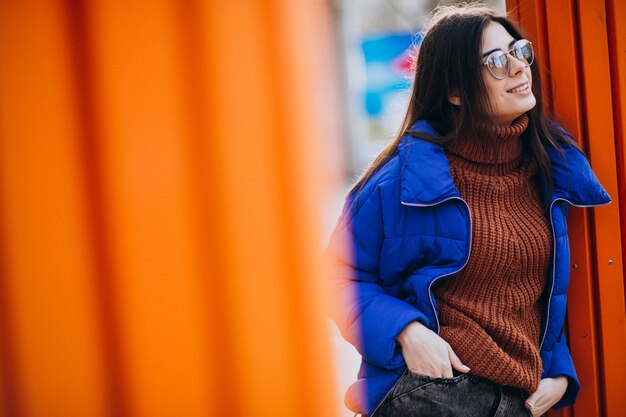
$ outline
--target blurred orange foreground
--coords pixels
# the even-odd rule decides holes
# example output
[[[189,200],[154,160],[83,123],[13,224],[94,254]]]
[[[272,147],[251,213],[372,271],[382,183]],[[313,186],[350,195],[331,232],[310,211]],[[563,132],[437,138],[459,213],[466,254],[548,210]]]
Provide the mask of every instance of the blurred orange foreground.
[[[43,1],[0,1],[0,417],[200,416],[334,416],[336,405],[321,285],[319,213],[330,172],[320,152],[333,153],[335,137],[328,113],[331,31],[327,2],[310,0],[236,1]]]

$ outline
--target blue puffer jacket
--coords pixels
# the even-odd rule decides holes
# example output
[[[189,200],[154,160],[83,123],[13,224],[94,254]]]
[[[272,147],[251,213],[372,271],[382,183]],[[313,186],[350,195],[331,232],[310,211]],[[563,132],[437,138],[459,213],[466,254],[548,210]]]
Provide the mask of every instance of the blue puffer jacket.
[[[335,267],[332,279],[334,306],[332,315],[344,338],[356,347],[363,359],[357,380],[346,393],[346,405],[353,411],[371,414],[401,376],[406,366],[396,338],[406,325],[416,319],[435,332],[439,332],[438,311],[431,289],[434,283],[457,274],[469,260],[471,242],[471,222],[469,208],[453,184],[447,159],[441,146],[406,135],[400,143],[397,154],[371,177],[358,196],[349,195],[327,249]],[[548,213],[554,240],[553,262],[546,289],[549,293],[543,312],[540,351],[543,367],[542,377],[568,376],[569,381],[567,392],[555,408],[573,404],[579,391],[579,384],[563,332],[570,258],[566,219],[568,204],[581,207],[609,204],[611,199],[598,181],[584,155],[572,146],[564,145],[562,152],[550,146],[547,150],[553,166],[554,190],[549,198]],[[413,126],[414,130],[437,134],[426,122],[420,121]],[[352,250],[345,251],[346,242]]]

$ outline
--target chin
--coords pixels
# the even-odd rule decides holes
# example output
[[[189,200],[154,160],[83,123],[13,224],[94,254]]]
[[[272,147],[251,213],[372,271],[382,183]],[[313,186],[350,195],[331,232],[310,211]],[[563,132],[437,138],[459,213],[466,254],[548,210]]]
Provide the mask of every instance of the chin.
[[[517,118],[523,114],[533,109],[536,105],[536,101],[533,96],[532,101],[528,100],[530,101],[525,105],[521,106],[519,106],[517,110],[517,111],[513,113],[516,115],[513,119]]]
[[[526,112],[530,110],[536,106],[536,99],[532,93],[531,94],[527,99],[527,104],[526,104],[524,112]]]

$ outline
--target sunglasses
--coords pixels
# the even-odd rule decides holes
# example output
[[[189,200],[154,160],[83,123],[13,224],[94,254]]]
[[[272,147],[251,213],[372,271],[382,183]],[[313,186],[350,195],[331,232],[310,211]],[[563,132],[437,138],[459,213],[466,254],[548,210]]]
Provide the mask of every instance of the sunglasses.
[[[513,44],[511,49],[505,53],[505,52],[499,50],[491,53],[482,60],[481,59],[481,64],[486,66],[493,77],[499,80],[506,78],[509,73],[510,64],[509,64],[510,56],[514,57],[528,67],[534,62],[534,53],[531,42],[525,39],[520,39]]]

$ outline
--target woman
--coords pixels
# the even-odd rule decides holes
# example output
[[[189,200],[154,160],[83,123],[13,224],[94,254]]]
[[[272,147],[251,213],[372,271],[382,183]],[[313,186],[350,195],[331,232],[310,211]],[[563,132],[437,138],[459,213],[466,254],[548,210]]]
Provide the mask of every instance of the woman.
[[[337,268],[332,278],[335,298],[333,317],[345,338],[355,346],[363,358],[358,380],[348,390],[345,403],[355,412],[378,417],[424,416],[540,416],[549,409],[573,404],[580,388],[563,333],[566,289],[569,277],[569,252],[565,219],[568,205],[591,206],[607,204],[611,201],[591,170],[586,159],[566,133],[543,114],[540,76],[532,45],[510,20],[481,5],[445,6],[437,10],[419,48],[411,98],[400,135],[384,149],[350,192],[328,249]]]

